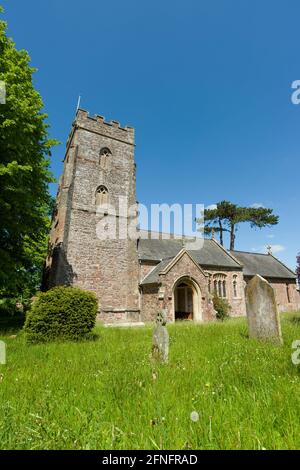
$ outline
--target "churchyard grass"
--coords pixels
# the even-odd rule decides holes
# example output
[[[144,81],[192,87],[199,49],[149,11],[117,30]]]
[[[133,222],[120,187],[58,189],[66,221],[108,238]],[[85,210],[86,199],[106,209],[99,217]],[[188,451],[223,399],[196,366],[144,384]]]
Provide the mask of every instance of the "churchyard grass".
[[[248,339],[245,319],[232,319],[221,323],[197,325],[189,324],[169,325],[170,351],[168,364],[154,364],[151,359],[153,325],[138,329],[105,329],[99,325],[95,330],[98,336],[94,341],[74,343],[69,342],[27,346],[22,330],[17,331],[17,338],[11,337],[12,332],[0,331],[0,339],[7,343],[7,365],[0,365],[0,449],[252,449],[300,449],[300,367],[291,363],[291,343],[300,337],[300,312],[294,322],[295,313],[282,315],[283,347]]]

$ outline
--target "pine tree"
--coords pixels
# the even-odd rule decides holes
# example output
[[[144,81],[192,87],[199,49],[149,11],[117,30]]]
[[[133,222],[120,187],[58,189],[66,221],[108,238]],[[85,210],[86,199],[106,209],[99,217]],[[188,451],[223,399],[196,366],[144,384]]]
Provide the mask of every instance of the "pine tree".
[[[213,229],[220,234],[220,242],[222,246],[224,243],[223,236],[224,232],[229,232],[230,238],[230,250],[234,250],[235,248],[236,235],[238,228],[241,223],[249,223],[252,228],[261,228],[278,224],[279,217],[273,214],[273,210],[268,208],[258,207],[260,208],[246,207],[239,206],[228,201],[220,201],[215,209],[209,209],[205,210],[204,219],[205,217],[205,232],[208,233]]]

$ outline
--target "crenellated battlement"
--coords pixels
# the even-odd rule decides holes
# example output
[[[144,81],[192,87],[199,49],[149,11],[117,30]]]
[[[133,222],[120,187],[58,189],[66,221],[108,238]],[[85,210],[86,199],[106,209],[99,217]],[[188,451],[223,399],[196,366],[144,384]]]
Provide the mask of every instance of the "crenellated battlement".
[[[131,145],[134,145],[135,133],[135,129],[132,127],[127,125],[124,127],[121,126],[119,121],[113,120],[109,122],[105,121],[104,117],[100,115],[90,116],[89,112],[82,109],[78,109],[77,113],[67,140],[66,145],[67,149],[69,148],[75,129],[84,129],[111,138],[115,139],[122,142],[122,141]]]
[[[107,122],[104,117],[100,115],[90,116],[89,112],[82,109],[78,109],[75,120],[73,124],[73,127],[81,128],[118,140],[134,145],[134,137],[135,131],[133,127],[129,126],[122,127],[118,121],[114,120]]]

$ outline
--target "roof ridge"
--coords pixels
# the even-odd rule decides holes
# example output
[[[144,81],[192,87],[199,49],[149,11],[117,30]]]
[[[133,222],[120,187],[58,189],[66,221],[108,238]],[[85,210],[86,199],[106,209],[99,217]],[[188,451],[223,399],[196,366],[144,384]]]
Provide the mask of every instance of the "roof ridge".
[[[168,241],[171,240],[182,241],[186,239],[187,239],[201,238],[199,239],[205,238],[199,235],[200,236],[193,235],[195,236],[168,232],[159,231],[143,229],[141,229],[137,232],[141,233],[142,232],[146,233],[151,234],[151,233],[161,235],[168,235],[171,237],[164,239],[150,238],[150,240],[164,240]],[[149,238],[145,239],[148,240],[149,240]]]
[[[271,254],[250,252],[234,250],[237,258],[241,257],[241,261],[243,262],[244,266],[244,274],[249,274],[253,275],[258,273],[264,277],[277,278],[295,278],[296,276],[295,272],[279,259]],[[254,270],[257,270],[255,274]]]
[[[239,250],[228,250],[232,252],[243,253],[254,255],[267,256],[269,256],[269,253],[262,253],[249,251]]]

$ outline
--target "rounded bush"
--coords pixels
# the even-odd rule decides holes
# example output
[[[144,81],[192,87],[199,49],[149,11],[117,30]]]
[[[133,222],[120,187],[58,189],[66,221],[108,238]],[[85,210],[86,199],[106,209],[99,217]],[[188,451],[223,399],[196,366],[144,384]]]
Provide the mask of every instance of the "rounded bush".
[[[78,288],[70,287],[56,287],[44,293],[41,293],[33,303],[30,310],[27,315],[25,325],[25,332],[27,341],[31,343],[35,343],[51,341],[59,338],[71,340],[78,340],[87,337],[95,325],[98,308],[98,303],[95,294]]]
[[[231,307],[226,299],[222,298],[221,298],[215,293],[214,292],[213,301],[214,308],[216,312],[216,318],[219,320],[223,321],[229,317],[229,312],[230,314]]]

